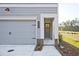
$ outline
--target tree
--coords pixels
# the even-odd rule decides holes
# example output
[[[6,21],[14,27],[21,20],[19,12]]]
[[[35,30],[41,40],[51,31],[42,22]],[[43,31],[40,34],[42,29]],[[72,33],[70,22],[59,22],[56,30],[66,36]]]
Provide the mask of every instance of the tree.
[[[79,31],[79,19],[77,18],[74,19],[70,21],[71,20],[68,20],[65,22],[60,23],[63,25],[59,27],[61,28],[65,31]]]

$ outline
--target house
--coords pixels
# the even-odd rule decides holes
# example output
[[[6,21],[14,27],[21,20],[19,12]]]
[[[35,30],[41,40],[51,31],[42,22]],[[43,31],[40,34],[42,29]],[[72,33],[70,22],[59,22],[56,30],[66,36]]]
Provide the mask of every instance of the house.
[[[37,39],[39,40],[43,40],[44,42],[44,44],[50,44],[54,45],[55,44],[55,40],[58,39],[58,4],[56,3],[34,3],[36,4],[32,3],[26,3],[28,4],[24,3],[18,3],[20,4],[14,3],[11,4],[7,3],[1,3],[0,6],[0,45],[33,45],[31,44],[36,45],[37,43]]]

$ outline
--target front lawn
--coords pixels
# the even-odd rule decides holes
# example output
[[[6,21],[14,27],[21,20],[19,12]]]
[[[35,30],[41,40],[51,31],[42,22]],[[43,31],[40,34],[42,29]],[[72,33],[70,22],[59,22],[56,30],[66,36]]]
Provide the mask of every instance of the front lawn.
[[[79,48],[79,42],[76,41],[69,37],[68,36],[62,35],[62,37],[63,41],[64,41],[76,47],[77,48]]]

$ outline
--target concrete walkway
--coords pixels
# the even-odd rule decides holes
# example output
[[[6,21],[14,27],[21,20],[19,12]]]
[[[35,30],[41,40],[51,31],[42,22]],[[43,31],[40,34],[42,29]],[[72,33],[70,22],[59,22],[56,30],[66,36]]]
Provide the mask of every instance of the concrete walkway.
[[[44,45],[54,45],[54,40],[49,39],[45,39],[44,41]]]
[[[35,45],[0,45],[0,56],[61,56],[61,55],[58,51],[54,46],[44,46],[42,51],[34,51]],[[11,49],[14,49],[14,51],[10,52],[7,51]]]

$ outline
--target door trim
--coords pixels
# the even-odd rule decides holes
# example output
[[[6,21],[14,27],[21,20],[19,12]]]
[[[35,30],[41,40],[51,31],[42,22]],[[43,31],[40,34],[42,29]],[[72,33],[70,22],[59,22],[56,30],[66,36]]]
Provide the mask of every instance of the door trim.
[[[50,17],[54,18],[53,23],[53,28],[52,26],[53,30],[52,33],[53,31],[52,35],[53,39],[55,38],[54,33],[55,35],[55,25],[56,21],[55,21],[57,18],[57,14],[41,14],[40,17],[41,17],[40,26],[41,26],[40,29],[40,38],[43,39],[44,39],[44,18],[46,17]]]

